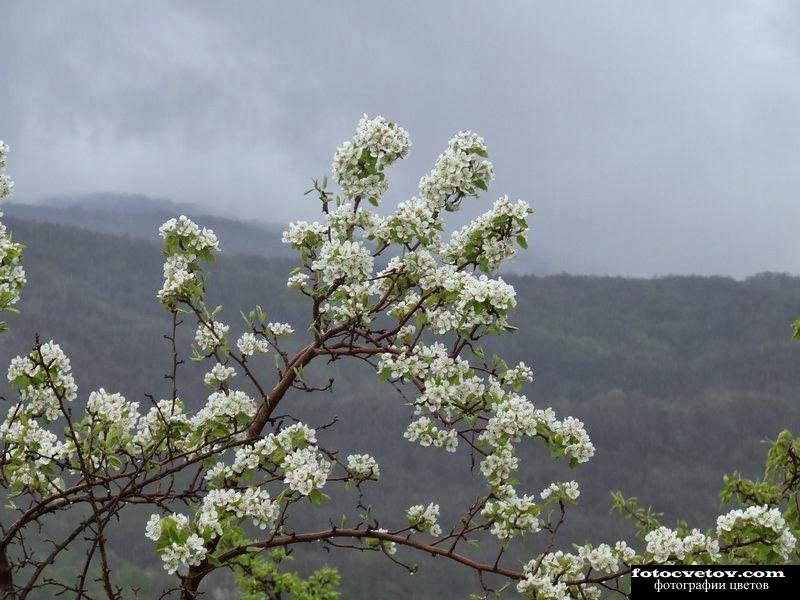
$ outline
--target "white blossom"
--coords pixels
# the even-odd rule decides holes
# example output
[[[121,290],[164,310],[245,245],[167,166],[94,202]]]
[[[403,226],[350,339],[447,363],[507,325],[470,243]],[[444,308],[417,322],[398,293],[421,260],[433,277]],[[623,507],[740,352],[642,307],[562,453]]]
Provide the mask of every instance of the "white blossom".
[[[210,321],[208,322],[200,322],[196,331],[195,338],[195,342],[201,350],[208,353],[213,351],[218,347],[223,346],[226,342],[226,338],[229,331],[229,326],[218,321]]]
[[[145,536],[150,539],[154,541],[158,541],[161,537],[162,533],[161,526],[161,517],[156,514],[152,514],[149,519],[146,525],[145,532]]]
[[[388,186],[383,170],[399,158],[403,158],[407,155],[411,145],[410,137],[404,129],[378,116],[371,120],[365,114],[359,122],[355,136],[338,148],[335,154],[332,167],[333,176],[348,197],[362,197],[376,200],[385,192]]]
[[[420,532],[429,534],[433,536],[438,536],[443,532],[437,522],[439,515],[439,505],[432,502],[426,506],[422,505],[415,505],[410,507],[407,511],[407,519],[410,527]]]
[[[318,246],[326,236],[327,231],[326,227],[317,222],[309,223],[305,221],[297,221],[289,224],[289,229],[282,234],[282,242],[293,246],[298,249],[302,247],[314,248]]]
[[[301,289],[309,283],[310,277],[307,273],[296,273],[287,278],[287,287],[294,289]]]
[[[184,405],[179,399],[173,400],[162,399],[143,416],[138,420],[137,429],[133,442],[144,449],[149,449],[154,442],[158,445],[162,445],[169,438],[176,440],[182,440],[180,433],[187,431],[190,424],[188,417],[184,413]]]
[[[21,244],[14,242],[5,225],[0,221],[0,310],[6,310],[18,302],[22,289],[27,282],[26,274],[21,264],[23,248]]]
[[[291,489],[305,496],[324,486],[331,468],[331,463],[314,447],[298,448],[289,453],[281,464],[284,474],[284,482],[288,484]]]
[[[251,356],[257,354],[269,352],[269,345],[267,340],[258,337],[251,332],[245,332],[237,341],[237,347],[241,353],[247,356]]]
[[[352,454],[347,456],[347,463],[346,467],[349,473],[354,477],[361,480],[377,480],[380,476],[380,470],[377,461],[371,456],[367,454]]]
[[[271,322],[267,324],[266,328],[272,335],[277,336],[284,336],[291,335],[294,331],[293,327],[288,323],[273,323]]]
[[[270,496],[266,490],[254,488],[248,488],[243,491],[232,489],[212,489],[203,499],[203,503],[198,514],[197,523],[198,529],[207,535],[220,536],[224,534],[223,520],[229,513],[239,519],[250,518],[255,526],[261,529],[265,529],[273,524],[278,515],[279,507],[271,501]]]
[[[686,547],[676,531],[664,526],[658,528],[648,532],[645,538],[647,552],[652,555],[654,561],[658,563],[664,563],[671,560],[683,560],[686,555]]]
[[[176,219],[170,219],[159,228],[159,232],[165,243],[164,283],[157,295],[160,302],[172,310],[177,302],[185,300],[195,294],[202,295],[202,285],[196,274],[200,269],[197,259],[212,260],[214,252],[219,250],[218,240],[212,230],[199,227],[187,217],[182,215]]]
[[[447,202],[460,196],[476,195],[480,189],[485,190],[494,176],[492,164],[484,158],[488,155],[483,138],[471,132],[461,131],[449,141],[447,150],[438,157],[434,169],[420,180],[419,187],[422,195],[434,209],[440,210],[447,207]]]
[[[527,247],[527,216],[533,211],[529,204],[521,200],[512,203],[506,195],[495,201],[493,208],[452,234],[449,243],[442,248],[442,257],[449,262],[460,265],[471,263],[478,265],[484,272],[495,272],[503,262],[516,256],[515,244]]]
[[[190,254],[175,254],[177,255],[168,256],[164,263],[163,270],[164,282],[157,294],[158,299],[163,303],[167,304],[176,300],[180,299],[185,289],[197,284],[197,280],[193,270],[193,264],[196,257]]]
[[[346,282],[362,282],[371,275],[373,264],[373,258],[369,250],[361,243],[348,240],[342,241],[337,239],[323,243],[317,258],[312,264],[312,268],[321,274],[323,281],[329,285],[341,279]]]
[[[211,370],[204,375],[204,382],[207,386],[216,387],[227,381],[236,375],[236,371],[233,367],[227,366],[220,363],[215,363]]]
[[[578,483],[575,481],[568,481],[570,482],[552,483],[539,494],[543,501],[551,499],[556,500],[566,500],[574,502],[577,500],[580,494]]]
[[[620,566],[619,562],[620,558],[616,550],[611,548],[608,544],[601,544],[594,548],[590,545],[586,545],[578,547],[578,556],[590,565],[593,570],[605,573],[610,573],[619,570]]]
[[[738,530],[750,527],[756,527],[762,529],[765,535],[775,549],[784,559],[788,559],[796,545],[796,540],[780,511],[777,507],[771,508],[765,504],[758,506],[749,506],[743,509],[735,509],[717,518],[717,535],[721,538],[725,536],[733,538]]]
[[[41,491],[51,491],[53,484],[50,479],[55,461],[62,461],[69,452],[66,444],[60,441],[54,433],[41,427],[37,421],[16,407],[12,407],[0,428],[0,442],[7,445],[4,458],[5,462],[2,468],[2,472],[12,489],[28,488]]]
[[[579,593],[574,586],[567,586],[566,581],[578,579],[584,574],[584,560],[580,557],[575,555],[557,551],[532,560],[525,565],[523,569],[524,579],[517,584],[517,591],[526,598],[533,600],[570,600],[576,597],[588,600],[597,600],[599,596],[599,589],[593,586],[581,586]]]
[[[501,540],[509,540],[521,534],[540,531],[541,525],[538,515],[540,510],[533,495],[525,495],[519,496],[511,485],[502,486],[499,497],[488,501],[480,513],[492,523],[491,533]]]
[[[52,421],[59,417],[61,400],[72,402],[77,396],[77,388],[71,370],[70,360],[57,344],[51,340],[41,345],[26,356],[18,356],[11,361],[7,376],[10,383],[19,390],[20,396],[25,404],[25,410],[34,415],[41,415],[46,421]]]
[[[92,421],[99,423],[99,428],[107,438],[109,432],[113,432],[121,445],[132,441],[136,433],[139,420],[138,403],[134,402],[129,402],[120,393],[108,393],[101,387],[99,390],[91,392],[86,407],[87,412]],[[111,450],[107,446],[104,451]]]
[[[194,566],[198,565],[205,559],[207,552],[203,539],[195,533],[188,536],[184,543],[173,542],[161,552],[161,557],[164,564],[164,569],[170,574],[174,574],[181,566]]]
[[[515,367],[507,369],[501,376],[501,378],[505,384],[517,388],[525,382],[532,382],[534,379],[533,370],[523,362],[519,362]]]
[[[220,390],[211,394],[208,398],[206,405],[191,418],[191,425],[195,428],[201,428],[210,422],[229,424],[232,422],[235,426],[241,418],[252,418],[256,412],[256,402],[242,391],[224,391]]]
[[[1,140],[0,141],[0,199],[8,197],[12,194],[14,183],[5,173],[6,161],[6,157],[10,147]]]
[[[170,219],[159,228],[159,235],[166,240],[172,238],[177,238],[184,245],[182,249],[193,254],[198,254],[206,250],[219,250],[219,246],[217,238],[212,230],[198,227],[192,220],[183,215]]]
[[[13,242],[12,238],[5,225],[0,221],[0,312],[11,309],[19,300],[22,289],[26,283],[26,275],[21,263],[23,248],[21,244]],[[5,173],[6,159],[9,147],[0,139],[0,200],[12,195],[14,183]],[[0,321],[0,333],[4,324]],[[4,216],[0,210],[0,217]]]
[[[441,220],[425,201],[413,197],[411,200],[400,203],[394,213],[383,223],[376,233],[378,237],[400,244],[410,244],[417,239],[423,246],[438,246],[441,232],[443,226]]]

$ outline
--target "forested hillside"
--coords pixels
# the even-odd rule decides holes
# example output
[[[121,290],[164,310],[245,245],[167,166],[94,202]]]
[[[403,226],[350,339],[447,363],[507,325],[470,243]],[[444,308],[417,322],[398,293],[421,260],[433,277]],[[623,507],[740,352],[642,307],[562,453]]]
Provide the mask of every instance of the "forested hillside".
[[[501,339],[505,357],[534,365],[537,380],[525,390],[535,404],[583,419],[598,451],[594,459],[572,474],[548,461],[529,461],[520,488],[536,492],[556,477],[574,477],[582,483],[581,501],[571,514],[568,532],[590,532],[594,541],[613,541],[630,527],[609,513],[609,490],[620,489],[667,513],[669,519],[681,517],[704,529],[719,509],[717,494],[722,474],[733,469],[756,475],[766,453],[761,441],[785,428],[800,429],[798,401],[800,348],[790,342],[790,323],[800,315],[800,278],[766,274],[740,282],[725,278],[676,277],[646,280],[565,276],[508,278],[516,287],[520,305],[514,321],[521,331]],[[0,366],[29,348],[36,334],[57,340],[71,357],[82,398],[100,386],[145,403],[145,393],[158,397],[167,387],[162,375],[169,366],[169,349],[162,336],[169,326],[169,315],[154,299],[161,282],[161,258],[158,243],[113,236],[11,217],[6,221],[17,238],[28,245],[25,262],[30,282],[20,306],[22,314],[8,318],[11,331],[0,339]],[[390,385],[382,384],[368,365],[331,365],[337,380],[332,393],[308,395],[296,391],[297,413],[316,425],[339,415],[338,427],[324,435],[339,440],[343,449],[371,452],[381,464],[382,482],[370,488],[368,498],[383,506],[389,519],[412,503],[435,500],[441,504],[444,523],[456,520],[452,510],[480,489],[480,473],[470,488],[459,475],[470,469],[466,454],[432,453],[402,439],[410,411]],[[291,321],[302,339],[309,307],[285,285],[290,260],[235,256],[229,250],[212,269],[209,300],[224,305],[223,319],[232,325],[231,334],[244,330],[238,313],[260,303],[274,320]],[[379,556],[354,552],[329,557],[313,549],[300,549],[298,568],[329,560],[342,571],[344,598],[401,598],[409,575]],[[152,545],[143,536],[145,516],[131,511],[113,541],[115,550],[130,562],[124,576],[138,583],[147,599],[160,574]],[[473,585],[470,576],[451,565],[437,564],[436,574],[423,563],[419,574],[427,583],[415,586],[414,598],[464,598]],[[199,407],[206,398],[200,369],[187,364],[180,383],[181,394],[190,406]],[[311,527],[328,525],[317,520],[335,512],[310,510],[304,521]],[[183,348],[188,352],[192,330],[186,329]],[[12,397],[3,377],[0,394]],[[531,556],[539,546],[534,536],[529,545]],[[307,377],[328,378],[319,368]],[[261,364],[266,371],[273,365],[268,355]],[[230,241],[220,232],[223,252]],[[237,597],[221,590],[217,598]]]
[[[247,222],[207,214],[206,210],[194,205],[169,201],[136,194],[99,193],[43,199],[38,205],[13,202],[4,205],[3,210],[7,217],[69,226],[138,239],[152,240],[157,234],[159,226],[168,219],[179,214],[185,214],[205,223],[228,240],[227,248],[229,252],[271,257],[290,257],[290,249],[281,243],[281,228],[276,225],[251,220]]]

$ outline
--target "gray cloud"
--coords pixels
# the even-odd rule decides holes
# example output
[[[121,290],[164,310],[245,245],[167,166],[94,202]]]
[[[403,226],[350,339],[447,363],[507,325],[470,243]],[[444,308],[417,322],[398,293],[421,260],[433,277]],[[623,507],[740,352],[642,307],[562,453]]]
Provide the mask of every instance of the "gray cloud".
[[[799,217],[800,159],[800,11],[792,2],[580,2],[293,3],[101,2],[5,2],[0,23],[0,135],[13,147],[8,170],[17,182],[17,200],[32,200],[46,195],[104,190],[136,192],[201,203],[227,215],[274,221],[313,216],[314,204],[301,195],[310,177],[327,173],[333,149],[350,135],[360,113],[382,114],[406,126],[415,141],[412,157],[392,172],[391,198],[408,197],[454,131],[468,127],[486,136],[498,176],[489,197],[505,193],[530,200],[536,207],[530,249],[557,270],[646,276],[667,273],[716,273],[740,276],[763,270],[797,271],[800,240],[793,228]],[[485,209],[488,199],[469,206],[471,215]]]

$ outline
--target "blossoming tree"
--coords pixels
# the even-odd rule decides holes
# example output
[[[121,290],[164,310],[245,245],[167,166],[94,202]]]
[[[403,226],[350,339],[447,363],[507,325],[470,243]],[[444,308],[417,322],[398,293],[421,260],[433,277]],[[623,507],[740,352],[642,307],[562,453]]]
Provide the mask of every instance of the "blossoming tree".
[[[156,297],[171,315],[172,394],[144,407],[104,388],[91,392],[82,406],[69,359],[54,341],[41,342],[11,362],[7,377],[19,394],[0,427],[2,482],[13,500],[0,537],[0,587],[8,598],[23,598],[44,587],[86,598],[90,569],[97,569],[104,598],[128,597],[115,581],[106,534],[130,505],[152,506],[152,515],[142,527],[176,584],[161,597],[197,598],[208,575],[221,568],[234,570],[250,598],[266,598],[269,586],[281,586],[298,598],[335,598],[335,573],[320,571],[309,580],[279,580],[274,562],[293,545],[316,541],[336,550],[370,550],[404,566],[403,553],[419,552],[448,559],[475,573],[477,597],[489,597],[498,578],[509,580],[522,598],[598,598],[603,589],[625,596],[624,579],[633,566],[661,562],[783,562],[795,557],[799,443],[785,432],[772,448],[764,480],[750,481],[734,475],[726,480],[725,497],[741,506],[719,517],[715,529],[669,528],[631,499],[615,495],[616,508],[637,520],[643,539],[640,544],[616,541],[560,549],[558,531],[580,494],[575,481],[556,481],[539,490],[520,489],[514,475],[524,457],[518,446],[531,438],[550,448],[553,458],[577,467],[591,460],[595,450],[581,421],[532,404],[521,391],[534,377],[526,364],[509,365],[500,357],[486,358],[480,341],[510,331],[516,291],[494,273],[526,243],[530,205],[501,196],[486,213],[446,237],[445,218],[486,191],[494,173],[483,138],[467,131],[456,134],[419,185],[420,197],[403,202],[383,217],[376,210],[388,188],[387,169],[411,150],[409,134],[394,122],[363,117],[353,138],[335,152],[332,175],[341,192],[329,191],[326,178],[313,183],[322,213],[320,222],[292,222],[282,239],[298,252],[299,262],[286,284],[308,303],[308,317],[291,352],[285,340],[296,333],[294,324],[269,322],[260,306],[245,313],[246,332],[234,339],[218,308],[206,306],[207,271],[220,247],[215,234],[183,216],[163,224],[164,282]],[[312,392],[328,388],[307,380],[304,369],[312,362],[348,358],[369,362],[387,383],[412,388],[405,442],[463,455],[465,471],[478,464],[486,489],[455,523],[442,523],[436,498],[422,498],[403,514],[380,514],[380,508],[360,511],[360,521],[334,525],[325,508],[327,486],[344,486],[360,509],[362,488],[378,484],[382,470],[367,448],[346,456],[323,444],[324,431],[337,423],[314,426],[288,418],[294,391]],[[209,364],[204,380],[211,392],[201,409],[191,413],[178,392],[178,327],[190,319],[196,328],[192,358]],[[0,311],[12,308],[25,281],[20,248],[0,225]],[[75,515],[69,535],[43,552],[30,546],[41,520],[66,512]],[[67,580],[50,577],[47,571],[73,543],[89,539],[83,570]],[[505,549],[540,535],[545,547],[522,564],[506,559]],[[303,532],[292,524],[297,507],[306,501],[318,506],[320,528]],[[472,552],[474,541],[495,538],[496,558],[483,561]],[[265,372],[252,357],[273,352],[276,371]],[[0,174],[0,193],[11,193],[11,180]]]

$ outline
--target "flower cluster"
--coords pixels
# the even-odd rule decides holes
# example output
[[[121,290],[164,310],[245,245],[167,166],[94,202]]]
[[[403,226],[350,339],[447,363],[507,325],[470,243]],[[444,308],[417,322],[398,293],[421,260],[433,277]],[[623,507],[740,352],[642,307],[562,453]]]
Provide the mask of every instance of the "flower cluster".
[[[20,410],[12,408],[7,417],[0,427],[0,441],[6,446],[3,458],[2,475],[9,484],[9,491],[15,496],[25,488],[41,492],[54,491],[59,487],[59,482],[54,480],[58,462],[66,458],[69,452],[66,445],[58,440],[55,434],[45,429],[34,419]]]
[[[224,481],[228,478],[250,476],[260,467],[271,468],[277,466],[283,471],[284,481],[290,489],[306,497],[324,486],[333,465],[316,446],[316,435],[314,430],[301,423],[297,423],[283,429],[277,434],[271,433],[253,444],[240,447],[236,452],[233,463],[229,466],[219,462],[207,472],[206,479],[215,484]]]
[[[352,238],[357,227],[366,233],[367,238],[371,239],[379,237],[384,224],[383,220],[376,214],[368,210],[363,209],[359,210],[353,202],[342,202],[333,210],[327,216],[330,236],[342,239]]]
[[[243,355],[250,356],[257,354],[267,353],[269,350],[269,344],[267,340],[256,336],[253,332],[245,332],[237,341],[237,346],[239,350]]]
[[[489,183],[494,177],[492,164],[486,158],[488,154],[483,138],[471,132],[466,131],[459,133],[450,140],[447,150],[439,156],[433,170],[421,178],[419,185],[422,195],[435,210],[452,208],[451,202],[459,199],[464,196],[477,195],[478,190],[486,190]]]
[[[558,551],[532,560],[524,566],[523,571],[524,579],[517,584],[517,591],[526,598],[533,600],[569,600],[573,598],[580,598],[588,600],[598,600],[600,596],[600,589],[594,586],[570,586],[565,582],[579,579],[584,573],[584,560],[579,556]]]
[[[218,252],[219,248],[218,240],[213,231],[207,228],[200,228],[188,217],[182,215],[179,217],[170,219],[159,228],[159,234],[166,242],[166,249],[168,253],[174,248],[180,247],[181,250],[200,256],[213,250]]]
[[[264,490],[256,488],[248,488],[243,491],[232,489],[211,489],[204,498],[198,516],[197,523],[198,529],[205,539],[223,535],[223,520],[228,513],[239,519],[244,518],[250,518],[255,526],[262,530],[272,525],[278,516],[278,506],[271,502],[270,495]]]
[[[431,209],[427,202],[413,197],[410,201],[401,202],[395,212],[382,223],[375,234],[379,239],[400,244],[409,244],[416,240],[424,247],[438,247],[443,224],[435,211]]]
[[[426,447],[432,445],[436,447],[443,448],[448,452],[455,452],[457,448],[458,442],[457,432],[453,430],[439,429],[429,417],[422,417],[411,422],[404,433],[404,438],[411,442],[418,441],[421,446]]]
[[[462,328],[468,328],[479,324],[489,325],[494,322],[501,327],[507,326],[507,317],[510,310],[516,307],[516,293],[513,287],[505,283],[501,278],[491,279],[484,275],[478,277],[464,276],[462,280],[463,286],[455,306],[455,311],[459,318]]]
[[[61,400],[72,401],[77,397],[77,388],[71,370],[70,360],[57,344],[51,340],[34,349],[29,355],[12,359],[8,372],[8,380],[12,386],[18,389],[22,400],[26,403],[25,410],[31,415],[52,421],[59,417]]]
[[[308,248],[311,249],[318,247],[326,237],[327,232],[327,228],[317,222],[310,223],[303,221],[289,223],[289,229],[282,234],[282,242],[291,245],[296,249]]]
[[[233,464],[229,467],[225,467],[223,463],[218,463],[218,468],[225,468],[224,474],[232,475],[240,475],[248,471],[253,470],[268,463],[279,464],[287,454],[296,449],[316,445],[316,432],[302,423],[297,423],[283,429],[277,434],[272,433],[251,445],[245,445],[237,450]]]
[[[284,483],[288,484],[289,488],[305,496],[309,495],[315,490],[321,489],[326,483],[332,464],[315,447],[297,448],[289,453],[281,463],[281,467],[284,472]]]
[[[498,461],[507,467],[501,473],[497,468],[481,467],[492,485],[496,485],[498,477],[502,480],[506,479],[508,470],[516,468],[516,463],[509,458],[511,445],[526,437],[541,436],[550,447],[555,456],[567,455],[573,466],[588,461],[594,453],[594,447],[581,421],[568,416],[560,422],[551,409],[535,409],[525,396],[514,393],[504,393],[498,387],[494,389],[498,400],[492,407],[493,415],[489,420],[479,439],[496,450],[484,460],[485,464],[493,456],[498,456]]]
[[[507,541],[521,534],[536,532],[542,528],[538,516],[542,509],[535,501],[534,496],[530,495],[519,496],[511,485],[505,485],[500,487],[496,493],[496,498],[487,502],[480,513],[492,523],[491,533],[503,541]]]
[[[227,335],[229,331],[229,326],[218,321],[209,321],[208,323],[200,322],[195,335],[195,341],[198,347],[203,351],[207,353],[213,352],[217,347],[224,347],[227,343]]]
[[[380,116],[371,119],[364,115],[358,124],[355,136],[350,140],[345,142],[335,153],[332,168],[333,177],[342,188],[346,195],[351,198],[360,197],[377,201],[388,188],[385,178],[384,168],[391,165],[395,160],[406,157],[411,146],[410,137],[406,131],[394,123],[388,122]]]
[[[182,566],[197,566],[206,558],[207,552],[204,539],[195,532],[187,516],[180,514],[174,514],[163,517],[153,514],[146,525],[145,536],[158,543],[156,548],[162,559],[164,568],[169,574],[173,574]]]
[[[636,556],[636,552],[623,541],[618,541],[613,548],[607,544],[601,544],[595,547],[589,544],[577,547],[578,556],[590,566],[593,570],[605,573],[610,573],[620,570],[620,564],[629,564]]]
[[[409,291],[403,298],[398,292],[398,280],[406,286],[418,285],[426,298],[422,305],[427,323],[435,333],[442,335],[452,330],[469,330],[476,326],[484,326],[488,332],[490,326],[498,330],[508,329],[508,318],[512,309],[516,306],[515,289],[500,279],[491,279],[484,275],[477,277],[466,270],[461,270],[454,265],[439,265],[435,257],[427,250],[419,249],[399,257],[393,257],[385,269],[380,272],[375,292],[385,293],[394,291],[397,295],[395,305],[388,310],[389,314],[401,320],[405,318],[408,312],[417,308],[420,297],[415,291]]]
[[[355,242],[348,240],[333,239],[324,243],[320,249],[318,257],[312,264],[312,268],[321,274],[323,280],[326,284],[330,285],[340,280],[347,283],[362,283],[371,276],[373,265],[373,258],[368,248],[359,242]]]
[[[162,399],[138,420],[136,436],[134,438],[134,444],[148,451],[155,451],[171,442],[183,444],[187,439],[186,434],[191,430],[191,423],[185,412],[184,403],[178,398],[174,400]]]
[[[744,509],[735,509],[724,515],[719,516],[717,520],[717,535],[722,540],[731,540],[738,537],[742,539],[757,539],[762,538],[767,540],[777,554],[785,560],[789,558],[796,546],[796,539],[785,519],[778,508],[771,508],[765,504],[760,506],[750,506]]]
[[[367,326],[372,321],[370,298],[370,291],[369,286],[363,283],[353,282],[340,285],[330,294],[327,301],[321,305],[320,311],[328,323],[337,324],[351,323],[358,326]]]
[[[532,369],[523,362],[519,362],[515,367],[508,369],[500,375],[504,384],[512,387],[517,391],[519,391],[525,382],[532,382],[534,379],[534,374]]]
[[[492,209],[452,234],[450,241],[442,250],[442,255],[445,260],[457,265],[474,264],[485,272],[495,272],[503,262],[516,255],[515,241],[522,248],[527,248],[527,216],[534,211],[527,202],[519,200],[515,203],[511,202],[506,195],[496,201]]]
[[[86,407],[87,415],[76,427],[87,430],[87,438],[91,436],[88,449],[91,450],[91,459],[96,466],[101,464],[121,450],[132,451],[140,419],[138,410],[139,404],[135,402],[129,402],[120,393],[109,393],[101,388],[90,394]]]
[[[485,456],[480,465],[480,469],[490,486],[494,487],[503,485],[503,483],[509,479],[513,471],[517,469],[519,465],[519,460],[515,454],[514,447],[510,444],[497,446],[493,452]]]
[[[306,273],[299,272],[301,273],[295,273],[289,276],[287,280],[287,287],[291,289],[302,289],[308,284],[310,280],[310,276]]]
[[[227,366],[220,363],[215,363],[211,370],[204,375],[204,384],[210,387],[219,387],[237,374],[233,367]]]
[[[542,500],[554,502],[557,501],[563,501],[576,502],[581,493],[577,481],[568,481],[570,482],[552,483],[539,494]]]
[[[426,506],[422,505],[415,505],[410,507],[407,511],[407,518],[409,526],[417,531],[430,534],[435,537],[441,535],[442,531],[437,522],[439,517],[439,505],[432,502]]]
[[[379,364],[379,372],[385,379],[398,379],[403,378],[425,382],[425,388],[414,404],[416,415],[425,414],[451,416],[462,406],[481,396],[485,389],[482,380],[471,371],[469,362],[459,357],[451,358],[445,346],[439,342],[431,345],[417,345],[410,351],[405,351],[399,354],[383,356]],[[419,434],[430,433],[426,428],[429,422],[421,420],[415,428]],[[421,440],[422,445],[429,445],[432,440],[425,443]]]
[[[8,197],[12,194],[14,185],[13,181],[5,173],[6,161],[6,157],[10,147],[1,140],[0,141],[0,199]]]
[[[682,536],[677,532],[665,526],[661,526],[649,532],[645,535],[646,551],[651,557],[653,561],[659,563],[682,561],[692,554],[705,553],[712,560],[720,558],[718,541],[705,535],[695,528],[689,535]]]
[[[0,221],[0,312],[11,310],[14,304],[18,302],[22,289],[26,283],[25,271],[21,265],[23,245],[13,242],[11,236],[4,224]],[[13,181],[5,174],[6,158],[9,147],[0,139],[0,201],[13,193]],[[6,325],[0,321],[0,333]],[[4,216],[0,210],[0,217]]]
[[[145,528],[145,536],[157,543],[156,547],[168,572],[173,573],[179,568],[199,564],[206,556],[206,542],[222,536],[226,530],[245,519],[251,519],[253,524],[261,530],[272,526],[278,517],[279,511],[278,505],[272,501],[267,491],[257,488],[247,488],[242,491],[234,489],[211,489],[203,500],[193,521],[181,514],[173,514],[163,517],[153,513]]]
[[[204,291],[203,282],[199,276],[201,271],[198,259],[213,261],[215,251],[219,250],[218,239],[211,229],[199,227],[183,214],[180,218],[167,220],[159,229],[160,236],[165,240],[164,282],[157,295],[160,302],[169,309],[174,309],[177,303],[196,296],[202,297]]]
[[[274,336],[286,336],[291,335],[294,331],[293,327],[288,323],[273,323],[271,322],[266,325],[266,330]]]
[[[255,401],[242,391],[227,391],[221,390],[213,393],[209,396],[206,405],[191,418],[191,424],[196,430],[209,429],[225,434],[239,429],[246,425],[255,414],[257,409]]]
[[[13,240],[5,225],[0,221],[0,311],[8,311],[18,302],[22,289],[27,281],[25,272],[22,266],[22,256],[23,246]]]
[[[355,454],[347,456],[347,463],[346,467],[348,472],[355,478],[359,480],[378,480],[380,476],[380,470],[377,461],[371,456],[367,454]]]

